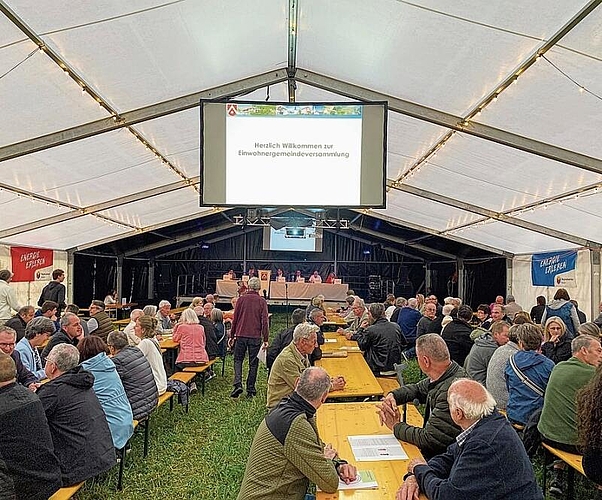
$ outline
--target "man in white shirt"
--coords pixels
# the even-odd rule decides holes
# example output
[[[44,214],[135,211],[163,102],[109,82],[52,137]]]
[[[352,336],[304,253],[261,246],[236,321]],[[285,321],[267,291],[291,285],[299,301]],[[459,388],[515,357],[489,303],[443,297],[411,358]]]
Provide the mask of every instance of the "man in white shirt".
[[[125,333],[128,339],[128,344],[132,346],[137,346],[140,342],[140,338],[136,336],[134,329],[136,324],[136,320],[144,314],[143,309],[133,309],[130,314],[130,321],[124,329],[124,333]]]
[[[16,292],[9,284],[14,274],[9,270],[5,269],[0,271],[0,326],[13,317],[13,310],[15,314],[21,309],[21,305],[17,301]]]
[[[317,270],[316,269],[310,277],[309,280],[310,283],[321,283],[322,281],[322,279]]]

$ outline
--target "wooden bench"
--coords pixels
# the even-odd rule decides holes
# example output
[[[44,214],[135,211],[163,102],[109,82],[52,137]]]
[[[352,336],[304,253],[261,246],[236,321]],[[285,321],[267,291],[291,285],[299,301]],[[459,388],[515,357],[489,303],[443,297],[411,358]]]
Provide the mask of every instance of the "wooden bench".
[[[216,358],[209,361],[205,364],[200,366],[193,366],[185,367],[184,370],[185,373],[194,373],[194,376],[201,375],[203,374],[218,361],[220,360],[220,358]],[[204,397],[205,391],[205,376],[200,377],[202,394]]]
[[[376,379],[383,390],[383,394],[385,395],[401,387],[396,377],[376,377]]]
[[[574,485],[575,481],[574,472],[576,471],[585,476],[582,464],[582,456],[554,448],[544,442],[542,445],[545,451],[546,451],[553,456],[561,460],[570,466],[567,473],[567,484],[568,486],[567,499],[575,499],[575,487]],[[543,486],[545,492],[546,484],[546,475],[547,467],[544,466],[544,473]]]
[[[193,381],[197,374],[193,373],[177,372],[170,376],[168,380],[176,380],[188,385]],[[173,408],[173,396],[170,402],[170,412]],[[187,414],[189,410],[189,404],[186,404],[185,410]]]
[[[66,500],[71,499],[76,492],[80,490],[83,486],[85,482],[81,482],[71,486],[61,488],[52,495],[48,500]]]

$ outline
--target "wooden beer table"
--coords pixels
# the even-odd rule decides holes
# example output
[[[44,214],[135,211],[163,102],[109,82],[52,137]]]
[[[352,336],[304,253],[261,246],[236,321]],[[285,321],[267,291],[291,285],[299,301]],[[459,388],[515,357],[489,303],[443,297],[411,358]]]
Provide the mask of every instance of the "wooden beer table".
[[[329,494],[322,492],[317,492],[317,500],[339,500],[352,498],[356,500],[391,500],[395,498],[396,492],[401,485],[410,459],[415,458],[422,458],[420,451],[416,446],[403,442],[401,444],[409,458],[405,460],[381,461],[368,461],[356,462],[348,440],[348,436],[366,435],[390,435],[391,431],[385,426],[381,426],[377,412],[376,403],[372,402],[365,403],[325,403],[317,411],[317,425],[321,439],[325,443],[330,443],[338,452],[340,457],[346,460],[360,470],[369,470],[374,473],[378,485],[378,489],[368,490],[347,490]],[[422,417],[413,405],[408,405],[407,414],[407,422],[413,425],[421,425]],[[420,500],[426,500],[425,496],[421,495]]]
[[[362,353],[358,352],[349,352],[347,357],[343,358],[326,358],[316,361],[316,365],[325,369],[331,377],[342,376],[346,379],[346,384],[345,389],[329,392],[329,399],[350,398],[362,398],[383,395],[383,390],[364,359]]]
[[[359,347],[356,341],[351,340],[347,340],[344,335],[340,335],[336,333],[325,333],[324,336],[326,342],[320,347],[323,352],[329,352],[337,350],[346,350],[349,352],[359,352]],[[334,340],[336,342],[331,342]]]
[[[167,362],[173,374],[176,371],[175,366],[179,344],[178,342],[173,341],[171,333],[167,335],[162,335],[162,339],[159,343],[161,349],[165,349],[166,350],[165,354]]]

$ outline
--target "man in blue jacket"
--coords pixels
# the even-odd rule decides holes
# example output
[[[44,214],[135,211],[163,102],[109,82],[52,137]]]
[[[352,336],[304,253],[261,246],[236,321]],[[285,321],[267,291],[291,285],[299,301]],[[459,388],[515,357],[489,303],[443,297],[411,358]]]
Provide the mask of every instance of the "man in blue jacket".
[[[413,500],[422,492],[430,499],[447,500],[466,498],[486,498],[490,500],[543,500],[543,495],[536,482],[531,463],[517,434],[506,419],[495,410],[496,402],[483,386],[469,379],[458,379],[449,387],[448,398],[452,418],[462,431],[444,453],[433,458],[428,463],[421,459],[411,459],[404,481],[396,496],[396,500]]]

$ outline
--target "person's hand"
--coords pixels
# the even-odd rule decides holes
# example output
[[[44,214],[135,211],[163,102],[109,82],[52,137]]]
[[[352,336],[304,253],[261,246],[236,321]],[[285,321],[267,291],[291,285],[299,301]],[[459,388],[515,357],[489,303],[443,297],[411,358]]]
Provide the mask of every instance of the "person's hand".
[[[172,312],[169,316],[170,320],[175,321],[176,319],[176,315],[173,313]]]
[[[365,320],[361,322],[360,327],[363,328],[367,328],[370,324],[368,320]]]
[[[338,474],[341,480],[347,484],[355,480],[357,476],[357,470],[355,466],[348,464],[343,464],[338,467]]]
[[[554,344],[558,343],[560,335],[552,335],[550,338],[550,342],[554,343]]]
[[[269,345],[269,342],[263,342],[262,347],[263,350],[267,350]]]
[[[331,460],[337,457],[337,450],[334,449],[330,443],[329,443],[325,445],[324,450],[324,457],[327,459]]]
[[[344,335],[345,333],[345,332],[343,328],[339,327],[336,331],[336,333],[340,335]]]
[[[30,391],[35,393],[37,390],[41,385],[40,383],[32,383],[28,385],[28,388]]]
[[[353,336],[353,333],[349,332],[345,332],[347,333],[344,333],[345,337],[347,340],[351,340]]]
[[[391,394],[388,394],[381,403],[376,405],[379,410],[379,417],[381,425],[386,425],[389,429],[393,430],[394,426],[401,421],[401,415],[394,398]]]
[[[228,346],[231,350],[232,349],[235,343],[235,339],[236,338],[232,337],[228,340]]]
[[[163,339],[162,335],[160,334],[156,334],[155,339],[156,337],[157,341],[161,342]]]
[[[418,500],[420,493],[419,486],[415,476],[409,476],[404,482],[398,490],[396,494],[396,500]]]
[[[346,382],[343,376],[339,376],[331,378],[331,390],[342,390],[345,388]]]
[[[414,458],[409,461],[408,468],[407,467],[408,472],[413,473],[414,473],[414,467],[418,465],[424,465],[428,463],[422,458]]]

